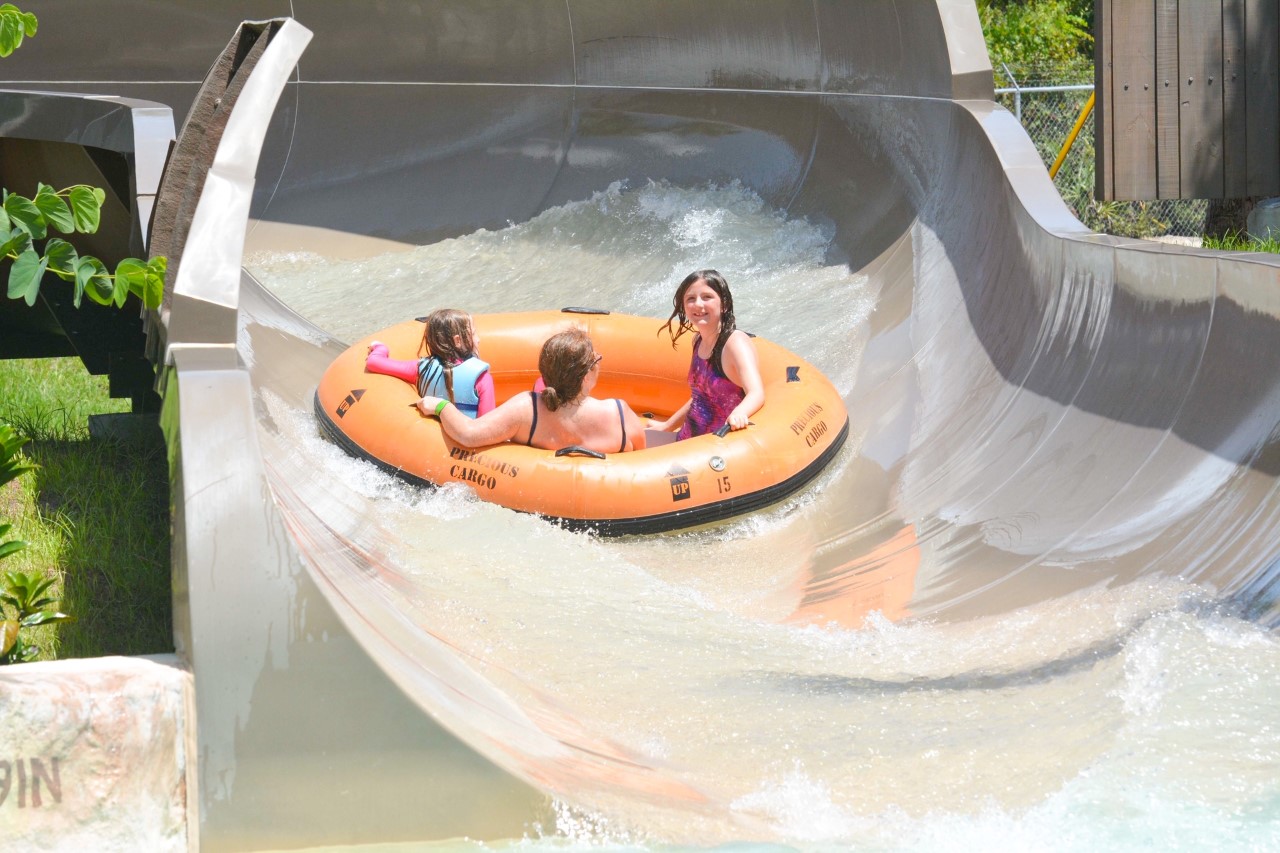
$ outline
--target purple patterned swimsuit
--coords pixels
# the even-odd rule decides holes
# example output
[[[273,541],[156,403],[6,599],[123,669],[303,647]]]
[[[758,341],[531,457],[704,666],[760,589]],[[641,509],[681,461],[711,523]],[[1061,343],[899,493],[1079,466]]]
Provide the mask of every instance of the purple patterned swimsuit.
[[[677,437],[680,440],[713,432],[725,424],[730,413],[745,398],[746,392],[730,380],[715,373],[710,361],[699,356],[697,342],[695,342],[688,378],[691,394],[691,401],[685,421]]]

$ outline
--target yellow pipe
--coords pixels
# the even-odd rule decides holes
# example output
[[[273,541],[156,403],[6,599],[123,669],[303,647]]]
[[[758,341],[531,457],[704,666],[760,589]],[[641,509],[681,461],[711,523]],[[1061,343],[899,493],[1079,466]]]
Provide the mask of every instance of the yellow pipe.
[[[1079,116],[1069,136],[1049,171],[1051,181],[1056,175],[1095,104],[1095,93],[1091,92],[1088,99]]]

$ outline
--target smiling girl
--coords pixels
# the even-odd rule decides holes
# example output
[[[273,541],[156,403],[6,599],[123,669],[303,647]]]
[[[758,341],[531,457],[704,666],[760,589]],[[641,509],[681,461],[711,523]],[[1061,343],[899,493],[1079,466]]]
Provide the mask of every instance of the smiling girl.
[[[665,325],[673,344],[686,332],[697,332],[688,377],[692,398],[665,421],[650,423],[650,429],[669,431],[679,428],[678,440],[716,431],[727,423],[733,431],[746,428],[750,416],[761,408],[765,397],[754,346],[749,334],[736,329],[731,291],[724,277],[714,269],[692,272],[679,285],[673,300],[674,310]]]

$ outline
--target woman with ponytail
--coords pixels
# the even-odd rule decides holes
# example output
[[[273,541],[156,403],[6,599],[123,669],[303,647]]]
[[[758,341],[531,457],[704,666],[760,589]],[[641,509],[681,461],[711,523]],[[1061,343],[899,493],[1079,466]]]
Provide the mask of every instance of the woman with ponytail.
[[[424,415],[438,417],[446,434],[460,446],[472,448],[512,441],[551,450],[574,446],[602,453],[615,453],[645,448],[644,423],[622,399],[601,400],[591,396],[600,373],[603,356],[597,353],[587,333],[577,327],[552,335],[540,350],[539,369],[544,386],[542,390],[518,394],[488,413],[473,420],[464,417],[450,401],[438,395],[424,395],[417,405]]]

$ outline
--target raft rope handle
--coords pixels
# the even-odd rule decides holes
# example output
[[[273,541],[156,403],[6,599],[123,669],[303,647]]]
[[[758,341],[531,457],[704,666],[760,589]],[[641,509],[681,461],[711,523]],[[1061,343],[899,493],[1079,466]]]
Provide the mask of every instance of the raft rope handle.
[[[714,435],[721,438],[725,437],[731,430],[731,425],[727,422],[721,427],[714,431]],[[754,422],[748,421],[748,426],[755,426]]]
[[[588,449],[579,445],[566,446],[555,451],[555,457],[578,454],[602,460],[607,458],[605,453]]]

